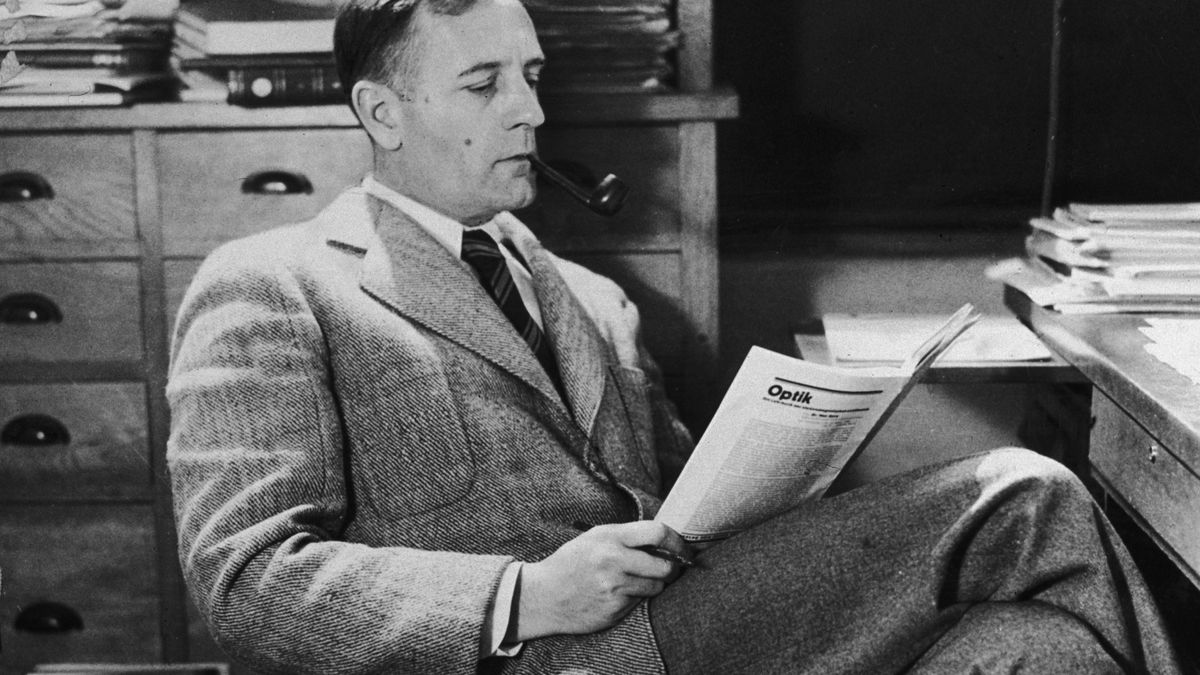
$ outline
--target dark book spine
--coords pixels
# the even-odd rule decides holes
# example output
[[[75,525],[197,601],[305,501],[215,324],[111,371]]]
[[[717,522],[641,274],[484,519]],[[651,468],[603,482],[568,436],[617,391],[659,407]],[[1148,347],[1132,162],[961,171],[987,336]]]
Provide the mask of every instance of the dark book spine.
[[[19,62],[24,65],[45,68],[110,68],[118,72],[132,72],[155,71],[166,69],[168,62],[168,54],[164,51],[136,50],[123,51],[99,50],[19,50],[14,50]]]
[[[339,103],[343,101],[343,92],[335,67],[254,67],[232,68],[227,71],[229,92],[229,103],[246,106],[267,106],[305,104]]]

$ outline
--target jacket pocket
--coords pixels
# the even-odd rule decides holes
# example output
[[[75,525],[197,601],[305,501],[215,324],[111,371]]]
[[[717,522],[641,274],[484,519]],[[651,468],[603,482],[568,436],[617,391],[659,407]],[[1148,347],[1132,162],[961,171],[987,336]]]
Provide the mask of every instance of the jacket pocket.
[[[360,506],[380,516],[392,518],[411,516],[460,501],[471,491],[476,475],[476,462],[463,430],[457,407],[453,403],[444,375],[437,372],[409,373],[403,378],[392,377],[386,367],[381,369],[355,393],[357,409],[347,413],[347,435],[350,440],[353,490]]]
[[[635,455],[653,490],[657,490],[661,480],[654,441],[654,424],[649,395],[650,383],[648,377],[641,369],[623,366],[610,366],[610,372],[616,387],[632,447],[628,451]]]

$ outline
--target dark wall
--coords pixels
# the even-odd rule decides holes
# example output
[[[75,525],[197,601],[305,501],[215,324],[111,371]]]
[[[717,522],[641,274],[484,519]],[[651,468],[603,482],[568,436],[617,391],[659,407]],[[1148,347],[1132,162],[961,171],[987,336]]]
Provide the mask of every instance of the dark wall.
[[[1045,156],[1052,2],[965,2],[953,0],[896,3],[867,0],[809,0],[756,3],[715,0],[715,47],[718,80],[735,86],[742,99],[742,119],[722,125],[719,135],[719,181],[723,227],[730,229],[787,223],[865,221],[883,224],[925,222],[930,216],[957,219],[966,214],[994,221],[1039,205]]]
[[[1200,3],[1193,0],[1067,0],[1064,7],[1063,110],[1056,202],[1073,201],[1200,201]]]
[[[742,98],[742,119],[723,124],[719,136],[719,179],[723,233],[826,225],[999,225],[1019,227],[1039,208],[1046,167],[1054,0],[1027,2],[936,0],[902,3],[873,0],[805,0],[755,3],[715,0],[715,42],[717,77],[735,87]],[[1200,201],[1200,3],[1193,0],[1063,0],[1063,50],[1054,201]]]

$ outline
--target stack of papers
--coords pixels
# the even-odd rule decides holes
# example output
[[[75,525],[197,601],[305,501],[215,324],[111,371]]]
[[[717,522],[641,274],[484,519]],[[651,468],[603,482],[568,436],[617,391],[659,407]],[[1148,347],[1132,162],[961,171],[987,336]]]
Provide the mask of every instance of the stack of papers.
[[[139,100],[166,98],[174,88],[168,61],[171,27],[170,18],[177,4],[176,0],[10,0],[0,7],[0,107],[38,107],[120,105]]]
[[[1157,318],[1147,318],[1147,326],[1139,329],[1152,340],[1144,346],[1147,352],[1189,378],[1195,385],[1200,385],[1200,319],[1188,318],[1179,319]]]
[[[823,318],[826,339],[834,365],[844,366],[870,366],[900,364],[920,345],[922,341],[946,319],[937,315],[827,314]],[[1004,362],[1033,362],[1051,360],[1051,353],[1038,338],[1013,317],[1001,316],[986,316],[960,336],[938,359],[939,364],[984,364]]]
[[[673,75],[672,56],[679,43],[679,33],[672,29],[671,4],[669,0],[526,0],[525,5],[535,25],[547,62],[540,85],[546,91],[628,92],[663,90],[667,87]]]
[[[1052,218],[1035,218],[1030,221],[1031,231],[1026,240],[1026,251],[1029,263],[1051,278],[1076,288],[1077,301],[1134,311],[1171,311],[1170,307],[1178,307],[1178,311],[1195,311],[1200,301],[1200,203],[1175,204],[1073,204],[1055,210]]]

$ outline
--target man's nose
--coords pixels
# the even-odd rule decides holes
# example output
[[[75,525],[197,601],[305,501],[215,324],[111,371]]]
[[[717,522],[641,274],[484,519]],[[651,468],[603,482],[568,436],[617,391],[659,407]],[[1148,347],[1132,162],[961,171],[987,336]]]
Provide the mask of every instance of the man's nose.
[[[535,89],[522,78],[518,84],[511,93],[507,114],[508,127],[527,126],[535,128],[541,126],[546,120]]]

